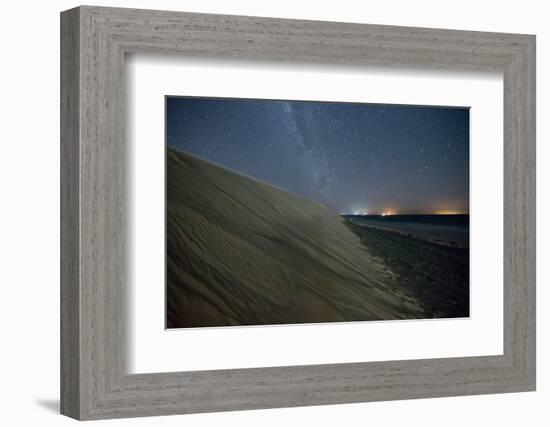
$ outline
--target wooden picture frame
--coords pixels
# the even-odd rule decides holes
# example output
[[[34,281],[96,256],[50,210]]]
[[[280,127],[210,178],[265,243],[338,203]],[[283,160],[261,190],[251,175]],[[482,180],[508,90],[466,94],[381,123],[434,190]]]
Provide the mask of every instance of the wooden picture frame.
[[[262,18],[83,6],[61,13],[61,413],[80,420],[236,410],[525,391],[535,390],[535,36],[507,34]],[[124,54],[145,52],[228,58],[286,60],[311,63],[360,64],[443,68],[453,70],[489,70],[504,73],[504,331],[502,355],[452,358],[147,374],[127,374],[125,348],[125,217]]]

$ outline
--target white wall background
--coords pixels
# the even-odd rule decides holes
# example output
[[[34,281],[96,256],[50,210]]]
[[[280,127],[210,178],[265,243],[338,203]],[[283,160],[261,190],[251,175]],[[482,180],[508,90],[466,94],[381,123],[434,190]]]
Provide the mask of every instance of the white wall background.
[[[59,336],[59,11],[77,6],[77,1],[48,1],[4,2],[2,9],[2,59],[0,85],[0,190],[3,202],[0,209],[0,323],[2,330],[0,393],[2,405],[0,420],[3,425],[67,425],[73,421],[58,414]],[[443,426],[447,427],[489,424],[501,426],[544,426],[550,423],[550,371],[547,364],[550,336],[548,332],[550,293],[544,286],[550,279],[544,264],[550,255],[548,247],[549,226],[542,220],[550,214],[548,197],[549,169],[542,166],[550,160],[548,143],[550,126],[542,120],[550,115],[548,80],[550,73],[550,30],[545,2],[535,0],[511,1],[490,1],[462,0],[458,2],[415,0],[365,2],[361,1],[280,0],[274,1],[235,0],[135,1],[95,1],[99,5],[310,19],[537,34],[538,76],[538,258],[538,392],[528,393],[343,405],[108,421],[103,423],[124,426],[167,425],[207,426],[308,425],[324,426],[341,425],[372,425]]]

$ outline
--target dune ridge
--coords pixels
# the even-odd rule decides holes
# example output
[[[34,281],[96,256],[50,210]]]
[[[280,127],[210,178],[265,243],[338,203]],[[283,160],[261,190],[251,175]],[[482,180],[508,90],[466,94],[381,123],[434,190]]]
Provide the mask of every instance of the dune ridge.
[[[422,318],[422,310],[413,298],[408,296],[381,261],[367,253],[359,238],[345,226],[342,218],[322,205],[294,194],[174,149],[167,149],[167,328],[209,326],[277,324]]]

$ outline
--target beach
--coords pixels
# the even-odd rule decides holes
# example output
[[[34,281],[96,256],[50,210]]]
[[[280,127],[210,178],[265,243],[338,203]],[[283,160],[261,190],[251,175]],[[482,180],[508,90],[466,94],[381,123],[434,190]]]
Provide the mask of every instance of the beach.
[[[372,226],[361,226],[355,221],[346,219],[345,224],[360,238],[365,250],[371,255],[380,259],[396,276],[397,281],[409,290],[423,308],[427,318],[460,317],[469,317],[469,250],[465,248],[452,247],[441,243],[435,243],[425,239],[412,237],[399,232],[376,228]]]
[[[469,248],[469,215],[465,214],[432,214],[408,215],[395,214],[391,215],[343,215],[343,217],[353,223],[383,230],[393,231],[410,237],[414,237],[420,239],[443,245],[465,249]]]

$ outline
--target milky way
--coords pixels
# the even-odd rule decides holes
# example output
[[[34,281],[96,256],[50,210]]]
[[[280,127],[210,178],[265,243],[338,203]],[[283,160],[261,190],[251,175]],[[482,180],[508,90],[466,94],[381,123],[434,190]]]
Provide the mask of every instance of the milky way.
[[[372,104],[173,97],[166,97],[166,127],[167,143],[171,146],[322,203],[337,212],[348,213],[356,212],[369,213],[432,213],[446,211],[467,213],[469,208],[469,108],[401,106]]]

